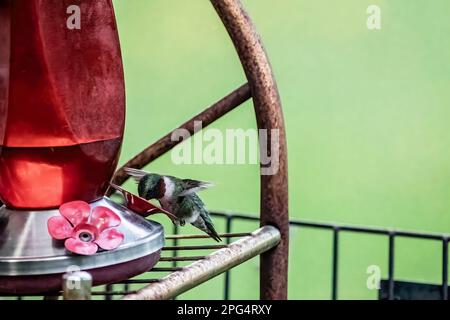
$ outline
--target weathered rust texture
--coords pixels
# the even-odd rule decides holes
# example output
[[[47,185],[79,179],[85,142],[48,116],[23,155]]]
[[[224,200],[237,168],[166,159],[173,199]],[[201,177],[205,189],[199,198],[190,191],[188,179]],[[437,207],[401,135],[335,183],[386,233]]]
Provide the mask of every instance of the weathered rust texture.
[[[179,271],[174,272],[154,283],[150,284],[136,293],[125,296],[123,299],[130,300],[161,300],[170,299],[189,290],[210,279],[276,246],[280,241],[281,236],[279,230],[272,226],[265,226],[252,233],[252,235],[241,239],[231,244],[226,248],[217,251],[205,257],[205,259],[195,262]]]
[[[250,18],[243,8],[240,0],[210,0],[223,22],[234,44],[246,74],[252,93],[258,128],[268,130],[270,142],[270,129],[279,129],[279,171],[273,175],[261,175],[261,196],[260,200],[261,212],[261,225],[275,225],[281,232],[282,239],[280,245],[261,256],[260,291],[260,299],[287,299],[288,249],[289,222],[288,211],[288,188],[287,165],[287,154],[284,123],[280,99],[276,83],[266,52]]]
[[[202,121],[203,129],[227,113],[251,98],[250,86],[246,84],[243,85],[228,95],[188,121],[181,125],[178,129],[185,129],[189,131],[192,136],[194,133],[194,121]],[[135,168],[140,169],[146,165],[172,149],[182,141],[173,141],[171,138],[172,132],[171,132],[148,147],[126,163],[126,164],[117,171],[113,180],[113,183],[119,185],[123,184],[129,177],[124,170],[125,167]],[[111,187],[108,192],[109,196],[113,191]]]

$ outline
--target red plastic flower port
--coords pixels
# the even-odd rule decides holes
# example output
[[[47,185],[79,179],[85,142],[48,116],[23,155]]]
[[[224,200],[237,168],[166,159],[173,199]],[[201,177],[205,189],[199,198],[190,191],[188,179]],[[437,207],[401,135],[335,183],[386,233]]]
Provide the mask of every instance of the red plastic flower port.
[[[51,217],[47,223],[49,233],[55,240],[65,240],[65,248],[74,253],[82,255],[91,255],[96,253],[99,248],[106,250],[111,250],[116,248],[124,241],[124,235],[115,228],[120,225],[121,221],[119,216],[107,207],[98,206],[91,210],[90,205],[83,201],[73,201],[61,205],[59,209],[61,216]]]

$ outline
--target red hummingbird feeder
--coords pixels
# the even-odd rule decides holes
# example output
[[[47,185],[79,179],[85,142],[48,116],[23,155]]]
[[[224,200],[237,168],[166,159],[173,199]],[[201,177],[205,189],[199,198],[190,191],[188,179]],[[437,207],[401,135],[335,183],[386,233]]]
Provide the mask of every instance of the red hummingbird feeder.
[[[7,0],[0,2],[0,198],[4,204],[0,211],[0,292],[15,293],[38,293],[59,290],[61,283],[61,274],[74,266],[90,271],[96,284],[108,283],[131,277],[149,269],[157,262],[164,240],[162,227],[113,202],[104,196],[117,164],[124,132],[125,114],[125,94],[123,69],[117,28],[111,0],[76,0],[80,24],[76,29],[68,26],[68,9],[75,1]],[[74,201],[86,202],[93,208],[106,207],[120,224],[114,225],[124,237],[122,244],[113,250],[101,250],[91,255],[75,255],[51,237],[47,229],[48,220],[59,215],[59,206]]]

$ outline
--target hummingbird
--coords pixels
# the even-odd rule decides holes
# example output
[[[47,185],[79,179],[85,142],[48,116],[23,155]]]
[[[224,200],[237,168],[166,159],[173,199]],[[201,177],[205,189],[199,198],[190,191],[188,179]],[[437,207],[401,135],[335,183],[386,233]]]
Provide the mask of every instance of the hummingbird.
[[[130,168],[125,168],[125,172],[132,177],[137,182],[139,196],[147,200],[155,199],[159,201],[163,209],[169,211],[177,217],[176,223],[182,226],[189,223],[206,233],[218,242],[222,241],[215,229],[209,213],[203,202],[196,193],[213,186],[211,183],[189,179],[182,179],[172,176],[146,172],[138,169]]]

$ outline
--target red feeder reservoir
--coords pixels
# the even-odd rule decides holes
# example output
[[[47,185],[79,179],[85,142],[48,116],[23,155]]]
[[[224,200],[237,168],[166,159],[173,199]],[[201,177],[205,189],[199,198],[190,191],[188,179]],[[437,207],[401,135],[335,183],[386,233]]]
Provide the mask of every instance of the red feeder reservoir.
[[[25,294],[49,292],[61,289],[61,275],[76,266],[91,273],[95,284],[102,284],[125,279],[146,271],[157,262],[164,240],[163,230],[159,224],[146,220],[104,196],[117,164],[123,137],[125,118],[125,95],[123,69],[118,35],[112,2],[108,0],[6,0],[0,2],[0,198],[5,205],[0,210],[0,292]],[[77,255],[64,248],[64,241],[53,240],[47,229],[47,222],[52,217],[60,215],[58,208],[63,204],[77,200],[89,203],[92,208],[99,206],[107,207],[121,219],[117,229],[125,236],[122,244],[114,250],[98,252],[92,255]]]

